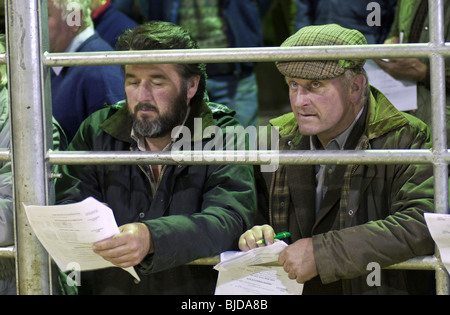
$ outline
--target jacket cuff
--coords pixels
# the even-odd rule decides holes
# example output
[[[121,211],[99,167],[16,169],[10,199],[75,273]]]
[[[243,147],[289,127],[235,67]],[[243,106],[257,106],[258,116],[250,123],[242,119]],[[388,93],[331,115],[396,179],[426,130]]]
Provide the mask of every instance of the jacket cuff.
[[[315,259],[318,272],[319,276],[321,280],[322,284],[327,284],[340,280],[335,275],[333,267],[335,263],[331,258],[331,256],[327,253],[326,248],[326,241],[325,234],[320,234],[312,236],[312,240]]]
[[[149,254],[136,266],[141,273],[144,274],[150,274],[153,268],[153,254]]]

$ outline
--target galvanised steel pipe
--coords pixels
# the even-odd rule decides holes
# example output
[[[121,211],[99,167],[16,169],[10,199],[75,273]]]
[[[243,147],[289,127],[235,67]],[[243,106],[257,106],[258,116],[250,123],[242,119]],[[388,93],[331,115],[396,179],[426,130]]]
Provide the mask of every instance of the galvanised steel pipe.
[[[50,151],[47,156],[48,162],[52,164],[64,164],[71,165],[94,164],[98,165],[103,164],[167,164],[171,165],[184,164],[241,164],[258,165],[277,164],[281,165],[350,164],[430,164],[443,161],[450,162],[450,156],[449,152],[437,156],[429,150],[369,150],[353,151],[349,150],[335,151],[312,151],[308,150],[290,151],[228,151],[187,151],[173,152],[169,151],[153,152],[135,152],[121,151],[117,152],[103,151]]]
[[[430,56],[430,74],[432,117],[433,151],[438,156],[442,156],[447,150],[447,128],[446,121],[447,115],[445,91],[445,62],[444,55],[433,52]],[[448,166],[442,157],[442,161],[434,163],[434,194],[435,212],[445,214],[449,212],[448,173]],[[444,11],[443,0],[429,1],[429,19],[434,22],[430,24],[430,47],[433,49],[445,46],[444,37]],[[449,274],[444,267],[440,267],[436,272],[436,289],[438,294],[449,294],[450,288]],[[436,245],[436,255],[440,260],[440,254]]]
[[[44,114],[44,92],[43,87],[45,76],[42,60],[42,48],[44,48],[41,37],[42,32],[39,13],[41,9],[39,0],[29,0],[25,1],[9,0],[6,2],[7,30],[7,43],[9,78],[10,107],[12,156],[12,165],[15,212],[15,237],[17,252],[16,260],[17,290],[19,294],[49,294],[50,290],[48,254],[34,235],[27,219],[22,203],[28,204],[43,205],[47,204],[48,188],[48,178],[45,155],[48,150],[45,130],[52,130],[50,117]]]
[[[441,267],[439,260],[434,256],[418,256],[397,264],[389,266],[383,269],[410,270],[435,270]],[[215,265],[220,262],[220,256],[215,256],[213,257],[203,258],[195,260],[188,264],[195,265]],[[278,262],[270,262],[263,265],[270,266],[279,266]]]
[[[6,247],[1,247],[0,250],[0,258],[15,258],[16,252],[16,248],[13,246],[10,246]]]
[[[298,60],[355,58],[356,54],[360,58],[370,59],[379,58],[429,58],[431,54],[438,54],[444,56],[450,56],[450,43],[439,46],[432,46],[426,43],[422,44],[382,45],[378,44],[351,46],[347,45],[333,46],[299,47],[291,47],[283,48],[279,47],[247,48],[198,49],[180,50],[131,51],[73,53],[44,53],[43,61],[46,66],[70,66],[93,65],[136,64],[147,63],[211,63],[234,62],[268,62]]]
[[[11,159],[11,154],[10,150],[6,149],[0,149],[0,161],[3,162],[10,161]]]

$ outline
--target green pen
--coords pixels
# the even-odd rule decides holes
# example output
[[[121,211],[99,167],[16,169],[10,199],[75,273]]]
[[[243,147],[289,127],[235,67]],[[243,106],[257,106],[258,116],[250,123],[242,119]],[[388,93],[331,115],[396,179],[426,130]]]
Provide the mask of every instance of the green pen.
[[[289,237],[291,234],[288,232],[283,232],[276,234],[274,237],[274,239],[283,239]],[[265,241],[266,240],[262,239],[256,242],[258,243],[255,243],[259,245],[265,243]]]

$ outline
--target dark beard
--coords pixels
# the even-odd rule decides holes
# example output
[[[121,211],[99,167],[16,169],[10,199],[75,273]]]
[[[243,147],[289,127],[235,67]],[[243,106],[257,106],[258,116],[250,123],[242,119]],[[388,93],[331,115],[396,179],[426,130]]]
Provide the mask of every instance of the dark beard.
[[[185,118],[187,111],[187,100],[185,91],[181,91],[181,92],[172,104],[167,114],[159,116],[153,120],[149,120],[145,116],[140,119],[137,118],[137,110],[143,109],[152,110],[159,114],[159,110],[154,105],[147,103],[138,103],[135,108],[133,113],[130,113],[133,121],[132,127],[137,136],[152,138],[158,138],[170,134],[175,127],[182,124]]]

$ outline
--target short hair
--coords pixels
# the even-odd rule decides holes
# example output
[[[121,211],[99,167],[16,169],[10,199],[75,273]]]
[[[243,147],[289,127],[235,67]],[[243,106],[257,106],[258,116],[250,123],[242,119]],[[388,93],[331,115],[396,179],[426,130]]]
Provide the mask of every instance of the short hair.
[[[84,27],[88,27],[93,25],[93,21],[91,17],[91,0],[47,0],[53,2],[54,6],[61,10],[61,20],[66,21],[70,14],[75,12],[76,10],[80,10],[82,13],[82,22]]]
[[[363,92],[360,97],[359,101],[364,107],[368,101],[370,97],[370,88],[368,76],[366,70],[363,68],[359,68],[357,69],[347,69],[342,76],[344,81],[344,86],[348,86],[353,77],[360,74],[364,76],[366,80],[365,86],[363,88]]]
[[[170,22],[160,21],[151,21],[146,23],[139,25],[133,29],[126,30],[118,39],[116,46],[116,50],[120,51],[137,50],[156,50],[179,49],[198,49],[199,47],[195,39],[182,27]],[[203,63],[189,64],[177,64],[178,72],[182,78],[187,79],[197,76],[200,76],[198,89],[192,100],[192,105],[197,104],[204,99],[206,88],[206,65]]]

